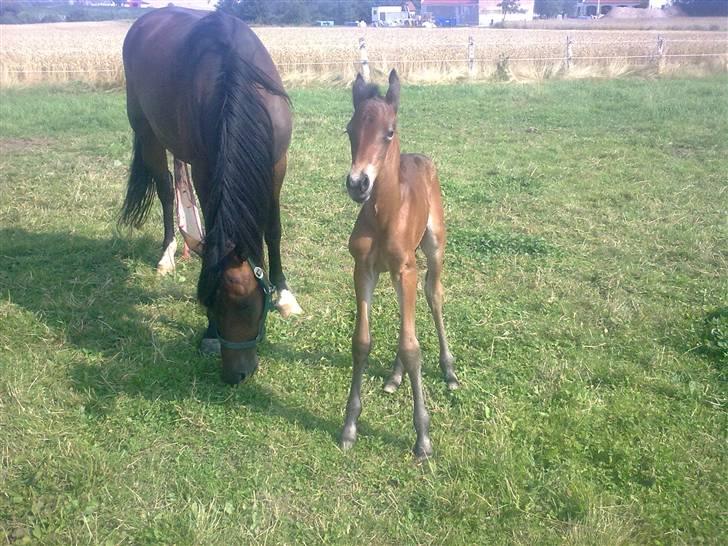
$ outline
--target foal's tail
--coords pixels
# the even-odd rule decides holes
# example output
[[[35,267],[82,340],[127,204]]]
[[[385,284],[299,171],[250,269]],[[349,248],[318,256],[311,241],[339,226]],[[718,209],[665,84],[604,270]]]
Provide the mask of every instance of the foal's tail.
[[[138,134],[134,133],[132,160],[126,195],[119,219],[120,224],[138,228],[144,224],[155,195],[155,184],[151,173],[144,163],[142,156],[142,144]]]

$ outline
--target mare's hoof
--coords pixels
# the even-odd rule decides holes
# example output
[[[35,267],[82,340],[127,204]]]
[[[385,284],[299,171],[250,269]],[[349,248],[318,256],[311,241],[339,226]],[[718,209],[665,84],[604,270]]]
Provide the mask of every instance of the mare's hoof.
[[[303,311],[296,299],[293,293],[288,290],[282,290],[280,293],[275,306],[283,318],[287,318],[293,315],[301,315]]]
[[[221,353],[220,341],[216,338],[203,338],[200,344],[199,352],[204,356],[217,356]]]
[[[157,265],[157,274],[161,276],[171,273],[175,271],[175,256],[177,245],[174,239],[164,250],[163,254]]]
[[[340,447],[343,451],[347,451],[351,449],[354,445],[355,444],[355,440],[346,440],[342,439],[340,442]]]
[[[164,276],[171,273],[175,271],[175,264],[164,263],[160,262],[157,266],[156,271],[158,276]]]
[[[460,384],[457,378],[448,378],[450,379],[446,379],[446,383],[448,390],[452,391],[457,390],[460,388]]]

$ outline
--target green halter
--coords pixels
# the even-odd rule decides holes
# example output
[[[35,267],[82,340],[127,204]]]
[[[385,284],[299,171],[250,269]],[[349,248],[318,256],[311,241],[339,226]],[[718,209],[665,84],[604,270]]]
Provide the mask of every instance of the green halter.
[[[272,295],[275,290],[275,286],[271,284],[265,272],[262,267],[256,265],[254,261],[249,258],[247,260],[253,271],[255,277],[259,285],[263,292],[264,302],[263,313],[260,322],[257,336],[253,339],[248,341],[236,342],[229,341],[225,339],[218,333],[218,338],[221,347],[230,350],[244,350],[254,348],[265,338],[265,328],[268,312],[273,308]]]

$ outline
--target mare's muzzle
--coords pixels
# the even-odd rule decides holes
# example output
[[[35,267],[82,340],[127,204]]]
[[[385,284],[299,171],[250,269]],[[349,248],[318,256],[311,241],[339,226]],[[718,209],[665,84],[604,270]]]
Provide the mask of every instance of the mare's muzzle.
[[[254,375],[258,367],[258,358],[255,349],[251,349],[242,351],[232,351],[227,355],[223,354],[228,350],[222,348],[224,362],[221,375],[224,382],[230,385],[236,385],[247,380]]]

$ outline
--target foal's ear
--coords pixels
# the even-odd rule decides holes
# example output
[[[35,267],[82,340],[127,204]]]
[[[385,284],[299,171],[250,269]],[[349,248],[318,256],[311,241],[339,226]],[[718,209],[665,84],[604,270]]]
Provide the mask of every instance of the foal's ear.
[[[392,69],[389,76],[389,88],[386,95],[386,102],[394,107],[395,112],[397,112],[399,104],[400,96],[400,81],[397,73],[395,69]]]
[[[358,73],[353,85],[352,91],[354,108],[356,109],[361,101],[365,99],[366,84],[363,77],[362,77],[361,73]]]

